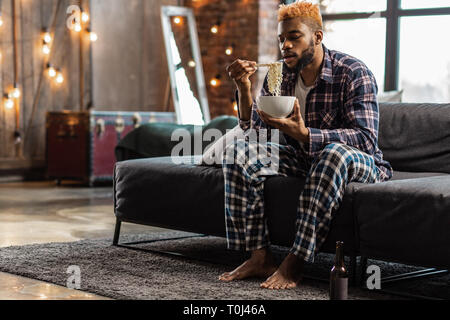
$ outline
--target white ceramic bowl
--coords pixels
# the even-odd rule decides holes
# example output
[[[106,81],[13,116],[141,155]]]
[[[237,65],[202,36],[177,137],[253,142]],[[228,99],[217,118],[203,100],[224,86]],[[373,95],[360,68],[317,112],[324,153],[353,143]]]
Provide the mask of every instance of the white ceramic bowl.
[[[288,116],[293,111],[294,104],[296,97],[294,96],[261,96],[257,98],[257,104],[258,108],[274,118],[284,118]]]

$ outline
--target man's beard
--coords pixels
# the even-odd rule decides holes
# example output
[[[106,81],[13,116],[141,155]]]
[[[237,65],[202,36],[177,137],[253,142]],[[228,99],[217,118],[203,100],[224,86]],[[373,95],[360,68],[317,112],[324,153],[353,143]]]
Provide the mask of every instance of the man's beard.
[[[290,68],[284,63],[286,67],[290,70],[295,72],[298,73],[302,70],[313,61],[314,56],[315,52],[314,43],[312,39],[309,46],[309,47],[303,51],[301,56],[296,66],[292,68]]]
[[[314,56],[315,52],[314,44],[313,40],[311,40],[310,45],[307,49],[303,51],[301,57],[298,62],[296,68],[295,68],[297,72],[300,72],[302,70],[313,61]]]

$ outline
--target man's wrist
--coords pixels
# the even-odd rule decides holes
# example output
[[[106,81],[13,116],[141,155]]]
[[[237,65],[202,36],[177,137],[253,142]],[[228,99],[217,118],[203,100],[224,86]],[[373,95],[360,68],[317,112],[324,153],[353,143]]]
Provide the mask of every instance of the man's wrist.
[[[296,139],[299,140],[300,142],[307,143],[308,143],[310,139],[310,132],[307,127],[303,127],[300,131],[299,137]]]
[[[240,82],[236,84],[237,88],[240,93],[244,93],[251,92],[251,82],[249,81],[248,83],[244,83]]]

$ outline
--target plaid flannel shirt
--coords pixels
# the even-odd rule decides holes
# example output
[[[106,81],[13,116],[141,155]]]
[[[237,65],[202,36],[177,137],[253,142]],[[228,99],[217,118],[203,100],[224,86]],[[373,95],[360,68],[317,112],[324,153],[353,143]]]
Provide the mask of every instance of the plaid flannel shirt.
[[[355,58],[337,51],[327,49],[323,44],[324,58],[321,72],[306,99],[305,124],[310,133],[309,143],[303,144],[291,137],[280,132],[280,137],[298,150],[302,148],[311,160],[318,156],[327,144],[337,142],[352,146],[374,157],[375,163],[380,171],[380,178],[382,182],[388,180],[392,177],[393,171],[391,165],[383,159],[382,151],[378,147],[379,111],[377,97],[378,90],[375,78],[372,73],[363,62]],[[291,71],[284,63],[283,68],[283,80],[281,86],[281,96],[295,96],[295,86],[297,81],[298,73]],[[256,111],[257,107],[255,100],[252,107],[251,120],[239,120],[240,127],[245,131],[251,128],[257,130],[264,128],[269,130],[274,128],[262,122]],[[261,92],[261,96],[270,95],[266,76]]]

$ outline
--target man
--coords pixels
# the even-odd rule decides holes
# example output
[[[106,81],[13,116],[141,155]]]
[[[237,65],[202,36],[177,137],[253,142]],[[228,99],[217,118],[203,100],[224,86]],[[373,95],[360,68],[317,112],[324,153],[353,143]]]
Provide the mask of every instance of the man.
[[[251,82],[249,78],[256,70],[256,62],[238,60],[226,68],[238,89],[240,126],[243,130],[278,129],[284,143],[267,143],[267,150],[277,150],[279,155],[279,169],[272,171],[259,161],[230,161],[232,157],[242,158],[244,153],[254,147],[247,140],[242,139],[228,146],[224,151],[223,169],[225,180],[225,201],[228,249],[251,251],[251,257],[233,271],[222,274],[219,278],[222,282],[255,277],[267,278],[260,287],[272,289],[284,289],[296,287],[300,280],[304,263],[311,262],[325,240],[331,223],[333,213],[341,204],[346,185],[351,182],[376,183],[392,178],[392,167],[385,161],[378,147],[378,104],[376,99],[377,87],[374,76],[364,63],[348,55],[327,49],[323,44],[322,20],[318,6],[307,2],[297,2],[292,4],[280,6],[278,13],[278,40],[284,63],[283,68],[282,95],[297,97],[293,112],[287,119],[274,119],[258,109],[251,95]],[[298,204],[295,241],[289,253],[280,266],[276,266],[270,250],[270,244],[264,212],[264,182],[269,175],[297,176],[306,175],[306,183]],[[266,77],[261,94],[269,95]]]

